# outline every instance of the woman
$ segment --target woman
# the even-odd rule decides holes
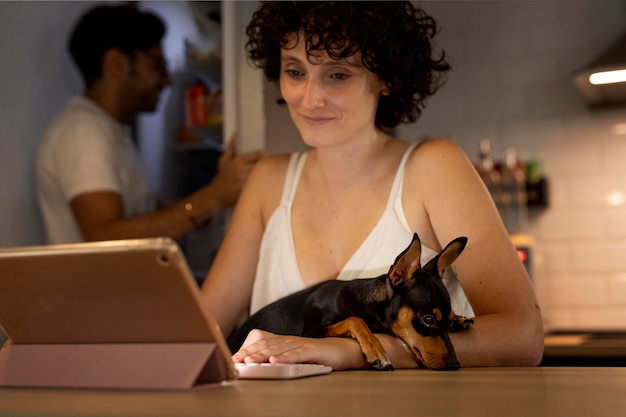
[[[426,99],[439,88],[449,67],[442,54],[435,54],[430,43],[437,30],[435,20],[409,2],[273,2],[260,5],[247,29],[249,56],[271,81],[277,81],[292,118],[305,143],[313,149],[304,154],[271,156],[256,165],[237,204],[230,228],[202,289],[224,333],[230,333],[249,306],[251,313],[285,295],[324,280],[372,277],[384,272],[417,232],[423,244],[423,263],[457,236],[467,236],[470,241],[445,280],[457,314],[476,316],[472,331],[451,335],[461,366],[537,365],[544,349],[541,314],[527,273],[518,258],[488,192],[463,152],[453,142],[441,139],[415,144],[390,136],[385,130],[417,119]],[[314,339],[276,335],[255,329],[232,359],[237,362],[315,362],[341,369],[368,367],[356,342],[350,339],[330,338]],[[393,336],[377,334],[396,368],[418,366],[413,358]]]

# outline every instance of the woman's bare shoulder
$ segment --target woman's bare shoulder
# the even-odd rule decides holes
[[[452,140],[444,138],[437,138],[423,141],[414,149],[407,163],[407,170],[410,176],[417,179],[421,178],[429,181],[444,180],[446,176],[452,176],[456,173],[460,175],[467,175],[468,170],[473,169],[473,165],[461,147]]]
[[[252,178],[263,183],[272,182],[282,177],[284,178],[290,158],[291,154],[274,154],[266,156],[259,161],[255,166],[251,175]]]
[[[412,158],[426,159],[430,159],[434,157],[443,158],[447,156],[452,157],[459,157],[466,158],[465,154],[461,147],[451,139],[445,138],[432,138],[420,142],[413,152]]]
[[[259,203],[265,220],[267,220],[271,214],[279,204],[283,190],[288,167],[291,154],[273,154],[263,158],[255,165],[246,185],[246,194]]]

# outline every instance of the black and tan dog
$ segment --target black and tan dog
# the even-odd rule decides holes
[[[415,356],[419,363],[431,369],[454,370],[460,367],[448,333],[467,330],[474,321],[457,315],[452,310],[449,294],[442,281],[443,271],[455,261],[466,245],[467,238],[461,237],[452,241],[435,257],[422,268],[420,264],[421,242],[415,233],[412,242],[397,258],[387,274],[379,277],[346,281],[332,280],[323,282],[283,298],[261,309],[235,330],[229,339],[230,348],[234,352],[240,348],[249,331],[256,328],[279,334],[312,337],[351,337],[357,340],[368,363],[378,370],[394,370],[389,357],[372,332],[393,334],[403,340]]]

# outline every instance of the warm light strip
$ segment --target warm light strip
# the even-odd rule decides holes
[[[594,85],[606,84],[622,82],[626,82],[626,69],[621,70],[606,71],[594,73],[589,76],[589,82]]]

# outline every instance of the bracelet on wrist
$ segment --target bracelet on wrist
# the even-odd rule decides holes
[[[198,227],[199,223],[196,218],[193,211],[193,204],[190,202],[185,202],[184,207],[185,211],[190,222],[194,227]]]

